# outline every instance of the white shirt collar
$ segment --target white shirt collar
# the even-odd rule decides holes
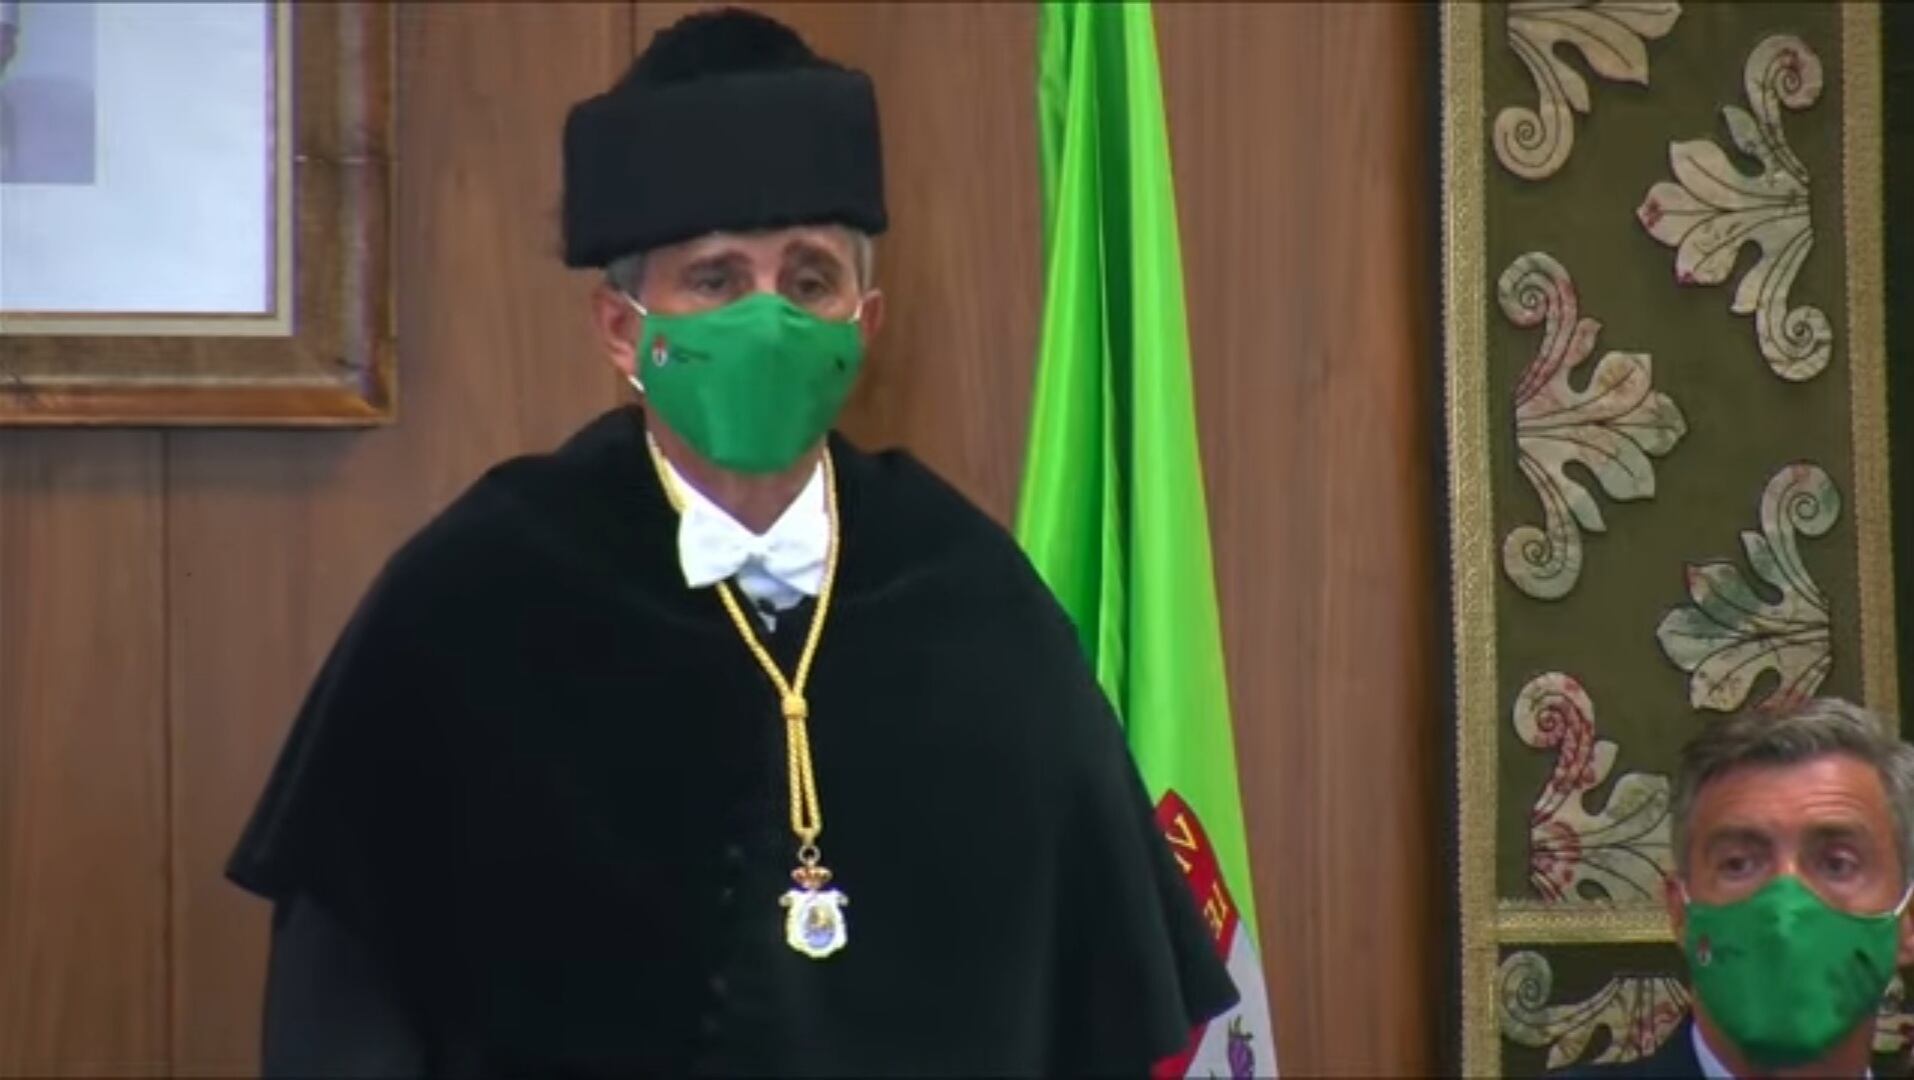
[[[815,597],[820,590],[829,553],[830,531],[822,464],[815,469],[803,490],[764,534],[754,534],[686,481],[668,459],[659,456],[685,503],[679,520],[678,553],[688,588],[705,588],[731,577],[753,603],[780,611],[793,607],[805,597]]]
[[[1699,1023],[1691,1023],[1690,1030],[1693,1051],[1700,1066],[1703,1077],[1707,1080],[1736,1080],[1733,1075],[1708,1044],[1703,1034]]]

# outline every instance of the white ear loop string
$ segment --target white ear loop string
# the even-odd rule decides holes
[[[627,382],[641,396],[646,393],[644,385],[637,373],[642,363],[641,359],[636,355],[639,342],[634,342],[633,371],[627,375]],[[620,293],[626,301],[641,317],[648,318],[650,313],[640,301],[628,294]]]

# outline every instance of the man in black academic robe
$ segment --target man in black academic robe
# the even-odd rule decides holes
[[[883,310],[869,283],[869,238],[885,226],[874,97],[866,77],[816,58],[791,31],[758,16],[724,11],[692,17],[661,33],[616,87],[575,109],[566,130],[566,259],[610,271],[592,306],[608,357],[641,391],[640,404],[602,416],[556,452],[492,469],[390,561],[325,663],[229,869],[236,882],[276,902],[264,1065],[268,1074],[642,1075],[692,1072],[999,1076],[1146,1072],[1235,996],[1154,820],[1146,792],[1066,618],[1007,534],[906,453],[873,454],[758,412],[765,395],[721,365],[755,363],[781,388],[771,403],[828,421]],[[810,358],[804,380],[777,366]]]

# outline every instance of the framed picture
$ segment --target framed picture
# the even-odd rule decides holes
[[[355,425],[389,421],[396,401],[391,255],[394,25],[391,7],[376,3],[293,4],[285,0],[225,0],[203,3],[117,3],[74,0],[0,0],[0,425]]]
[[[1683,1028],[1691,992],[1667,911],[1673,785],[1681,745],[1719,717],[1833,694],[1897,716],[1898,687],[1884,258],[1886,223],[1910,193],[1885,189],[1884,73],[1908,36],[1884,33],[1882,4],[1517,2],[1444,4],[1441,30],[1443,355],[1452,755],[1448,796],[1455,868],[1458,1069],[1465,1075],[1539,1075],[1562,1067],[1644,1059]],[[1898,984],[1882,1004],[1876,1051],[1903,1054],[1914,1025]]]

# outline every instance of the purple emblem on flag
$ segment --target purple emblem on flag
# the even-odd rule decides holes
[[[1243,1028],[1243,1019],[1240,1015],[1231,1019],[1228,1030],[1227,1057],[1232,1080],[1244,1080],[1254,1076],[1255,1057],[1251,1043],[1253,1036]]]

